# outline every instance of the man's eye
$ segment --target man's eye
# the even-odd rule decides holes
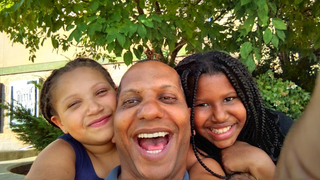
[[[125,100],[122,105],[124,108],[129,108],[134,106],[138,104],[139,102],[139,100],[135,99],[127,99],[129,100]]]
[[[160,98],[159,98],[162,102],[167,103],[172,103],[176,101],[176,98],[175,97],[165,96]]]
[[[124,101],[124,104],[132,104],[137,102],[137,100],[132,99]]]

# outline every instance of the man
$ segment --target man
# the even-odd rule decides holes
[[[279,180],[288,179],[306,180],[309,179],[320,179],[320,169],[319,171],[320,163],[320,144],[319,140],[320,134],[320,113],[319,109],[320,95],[320,75],[318,71],[318,75],[314,91],[311,99],[309,103],[301,117],[296,121],[290,130],[287,136],[283,147],[281,151],[280,158],[278,162],[277,167],[275,179]]]
[[[130,68],[124,75],[121,81],[118,93],[117,108],[114,118],[114,140],[116,143],[120,159],[121,168],[120,165],[112,171],[105,180],[113,179],[124,180],[136,179],[143,180],[149,179],[156,180],[162,180],[166,179],[175,180],[185,180],[189,179],[186,170],[187,153],[189,148],[190,132],[190,110],[187,106],[178,75],[174,69],[167,65],[157,61],[150,60],[137,63]]]

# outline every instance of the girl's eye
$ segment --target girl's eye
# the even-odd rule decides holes
[[[97,94],[98,95],[102,94],[107,92],[107,89],[102,89],[98,91]]]
[[[175,97],[165,96],[163,97],[158,98],[162,101],[162,102],[170,104],[175,102],[176,100],[176,98]]]
[[[208,107],[210,105],[206,103],[199,103],[201,104],[196,104],[195,107]]]
[[[79,103],[81,102],[78,101],[77,101],[70,103],[68,106],[68,108],[70,108],[78,104]]]
[[[233,100],[234,99],[236,98],[234,97],[228,97],[224,99],[224,102],[228,102]]]

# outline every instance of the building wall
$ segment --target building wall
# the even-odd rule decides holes
[[[12,81],[36,79],[41,78],[45,79],[48,77],[52,70],[60,67],[64,65],[71,59],[75,59],[75,53],[77,49],[72,49],[67,52],[61,52],[57,53],[52,51],[51,42],[46,42],[42,48],[37,52],[35,62],[28,61],[29,56],[29,52],[23,45],[17,44],[12,44],[6,34],[0,33],[0,83],[2,84],[1,93],[2,102],[10,102],[10,89],[9,85]],[[5,113],[2,109],[1,111],[0,124],[0,150],[9,150],[20,149],[29,146],[28,144],[24,144],[16,138],[16,134],[12,132],[10,128],[10,118],[1,116]],[[120,62],[117,65],[102,61],[98,61],[109,71],[115,82],[118,85],[123,74],[128,68],[125,64]]]

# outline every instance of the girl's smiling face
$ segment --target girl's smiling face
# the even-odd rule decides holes
[[[212,75],[206,74],[201,75],[199,79],[196,97],[195,108],[195,116],[194,120],[196,132],[208,140],[216,146],[221,149],[226,148],[232,146],[235,142],[243,127],[246,121],[246,110],[243,104],[237,94],[235,90],[225,75],[221,73]]]
[[[66,133],[70,133],[75,139],[84,144],[102,144],[110,142],[113,136],[113,123],[112,121],[116,106],[116,92],[103,75],[98,71],[89,67],[79,67],[62,75],[56,83],[53,95],[53,102],[57,115],[52,116],[50,119]]]

